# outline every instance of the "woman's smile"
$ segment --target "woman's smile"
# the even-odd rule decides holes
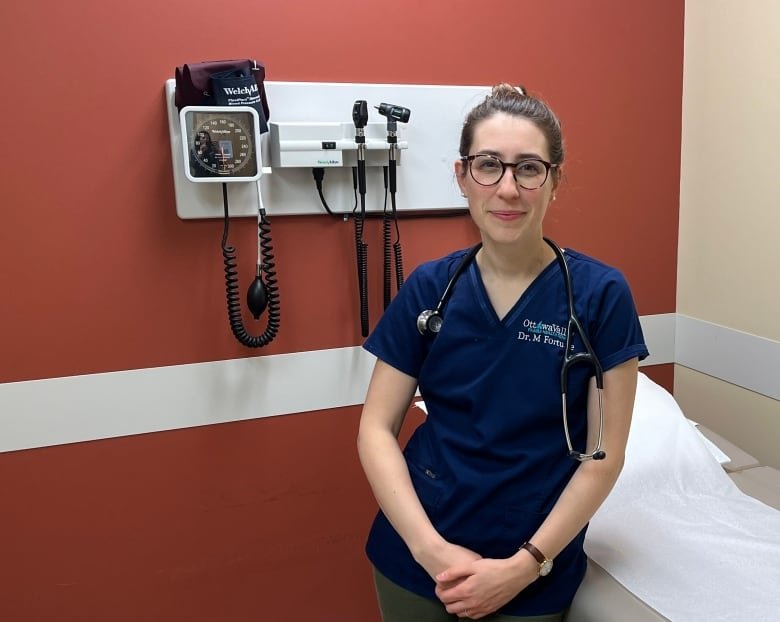
[[[509,222],[515,221],[520,219],[525,216],[525,212],[514,210],[489,210],[488,213],[494,217],[502,221]]]

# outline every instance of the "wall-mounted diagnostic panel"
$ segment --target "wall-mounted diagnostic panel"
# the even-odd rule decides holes
[[[176,79],[166,83],[177,212],[182,219],[225,218],[222,242],[229,324],[236,340],[249,347],[262,347],[274,340],[280,325],[280,300],[271,241],[269,215],[324,214],[353,222],[361,336],[369,335],[369,245],[363,233],[367,217],[382,218],[383,300],[385,309],[404,282],[404,274],[399,211],[444,210],[467,207],[454,177],[461,129],[466,114],[489,93],[488,87],[464,87],[263,82],[268,101],[261,119],[257,108],[244,106],[189,106],[179,111],[176,105]],[[236,247],[229,244],[229,221],[231,216],[254,216],[258,224],[258,244],[255,277],[246,294],[247,307],[255,320],[268,311],[264,333],[252,336],[244,324],[238,278]],[[240,80],[252,79],[241,71]]]
[[[288,82],[264,82],[270,108],[269,131],[260,141],[260,162],[264,163],[258,183],[269,215],[324,214],[312,177],[313,168],[325,169],[324,193],[330,206],[340,212],[352,210],[354,203],[353,169],[358,161],[365,170],[365,211],[383,212],[385,201],[383,170],[392,158],[397,166],[398,211],[466,208],[454,178],[453,163],[458,157],[459,136],[466,113],[491,92],[487,86],[397,85],[375,84]],[[241,169],[235,172],[236,176],[250,177],[251,162],[244,162],[233,144],[214,145],[220,164],[214,168],[212,155],[200,159],[212,172],[201,177],[201,170],[180,156],[185,150],[204,149],[205,140],[192,133],[197,125],[209,123],[196,116],[192,118],[192,127],[182,125],[175,103],[175,79],[166,81],[166,98],[168,106],[177,212],[181,219],[222,218],[223,206],[220,184],[190,183],[225,175],[227,162]],[[258,185],[249,183],[231,186],[230,210],[232,216],[257,216]],[[383,102],[392,102],[413,110],[411,118],[401,119],[391,136],[389,124],[394,112],[378,110]],[[353,109],[357,100],[367,102],[367,118],[357,141]],[[247,130],[247,140],[254,133]]]

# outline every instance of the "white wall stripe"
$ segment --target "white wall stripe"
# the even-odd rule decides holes
[[[233,360],[0,384],[0,452],[17,450],[280,415],[332,409],[362,403],[375,359],[358,346]],[[674,314],[658,314],[640,318],[651,355],[642,365],[653,365],[677,362],[780,400],[777,381],[772,374],[780,368],[780,343]]]
[[[678,364],[767,396],[780,401],[780,342],[747,333],[680,314],[676,315],[676,337],[675,360]]]
[[[335,408],[363,402],[373,364],[373,357],[358,347],[279,355],[12,383],[0,385],[0,452],[271,416]]]
[[[675,362],[675,313],[640,316],[643,333],[650,355],[640,364],[644,366],[651,365],[666,364]]]

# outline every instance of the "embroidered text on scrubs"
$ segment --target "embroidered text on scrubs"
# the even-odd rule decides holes
[[[523,327],[529,332],[521,331],[518,332],[518,340],[544,343],[548,345],[552,345],[561,348],[565,348],[566,328],[556,324],[539,321],[534,321],[526,318],[523,322]]]

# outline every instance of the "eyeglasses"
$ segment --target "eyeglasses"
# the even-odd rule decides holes
[[[543,186],[548,177],[550,169],[559,167],[559,164],[552,164],[544,160],[533,158],[511,163],[504,162],[495,156],[487,154],[477,154],[461,158],[463,162],[468,162],[469,170],[474,181],[483,186],[490,186],[498,184],[504,176],[507,166],[511,169],[513,177],[518,186],[528,190],[534,190]]]

